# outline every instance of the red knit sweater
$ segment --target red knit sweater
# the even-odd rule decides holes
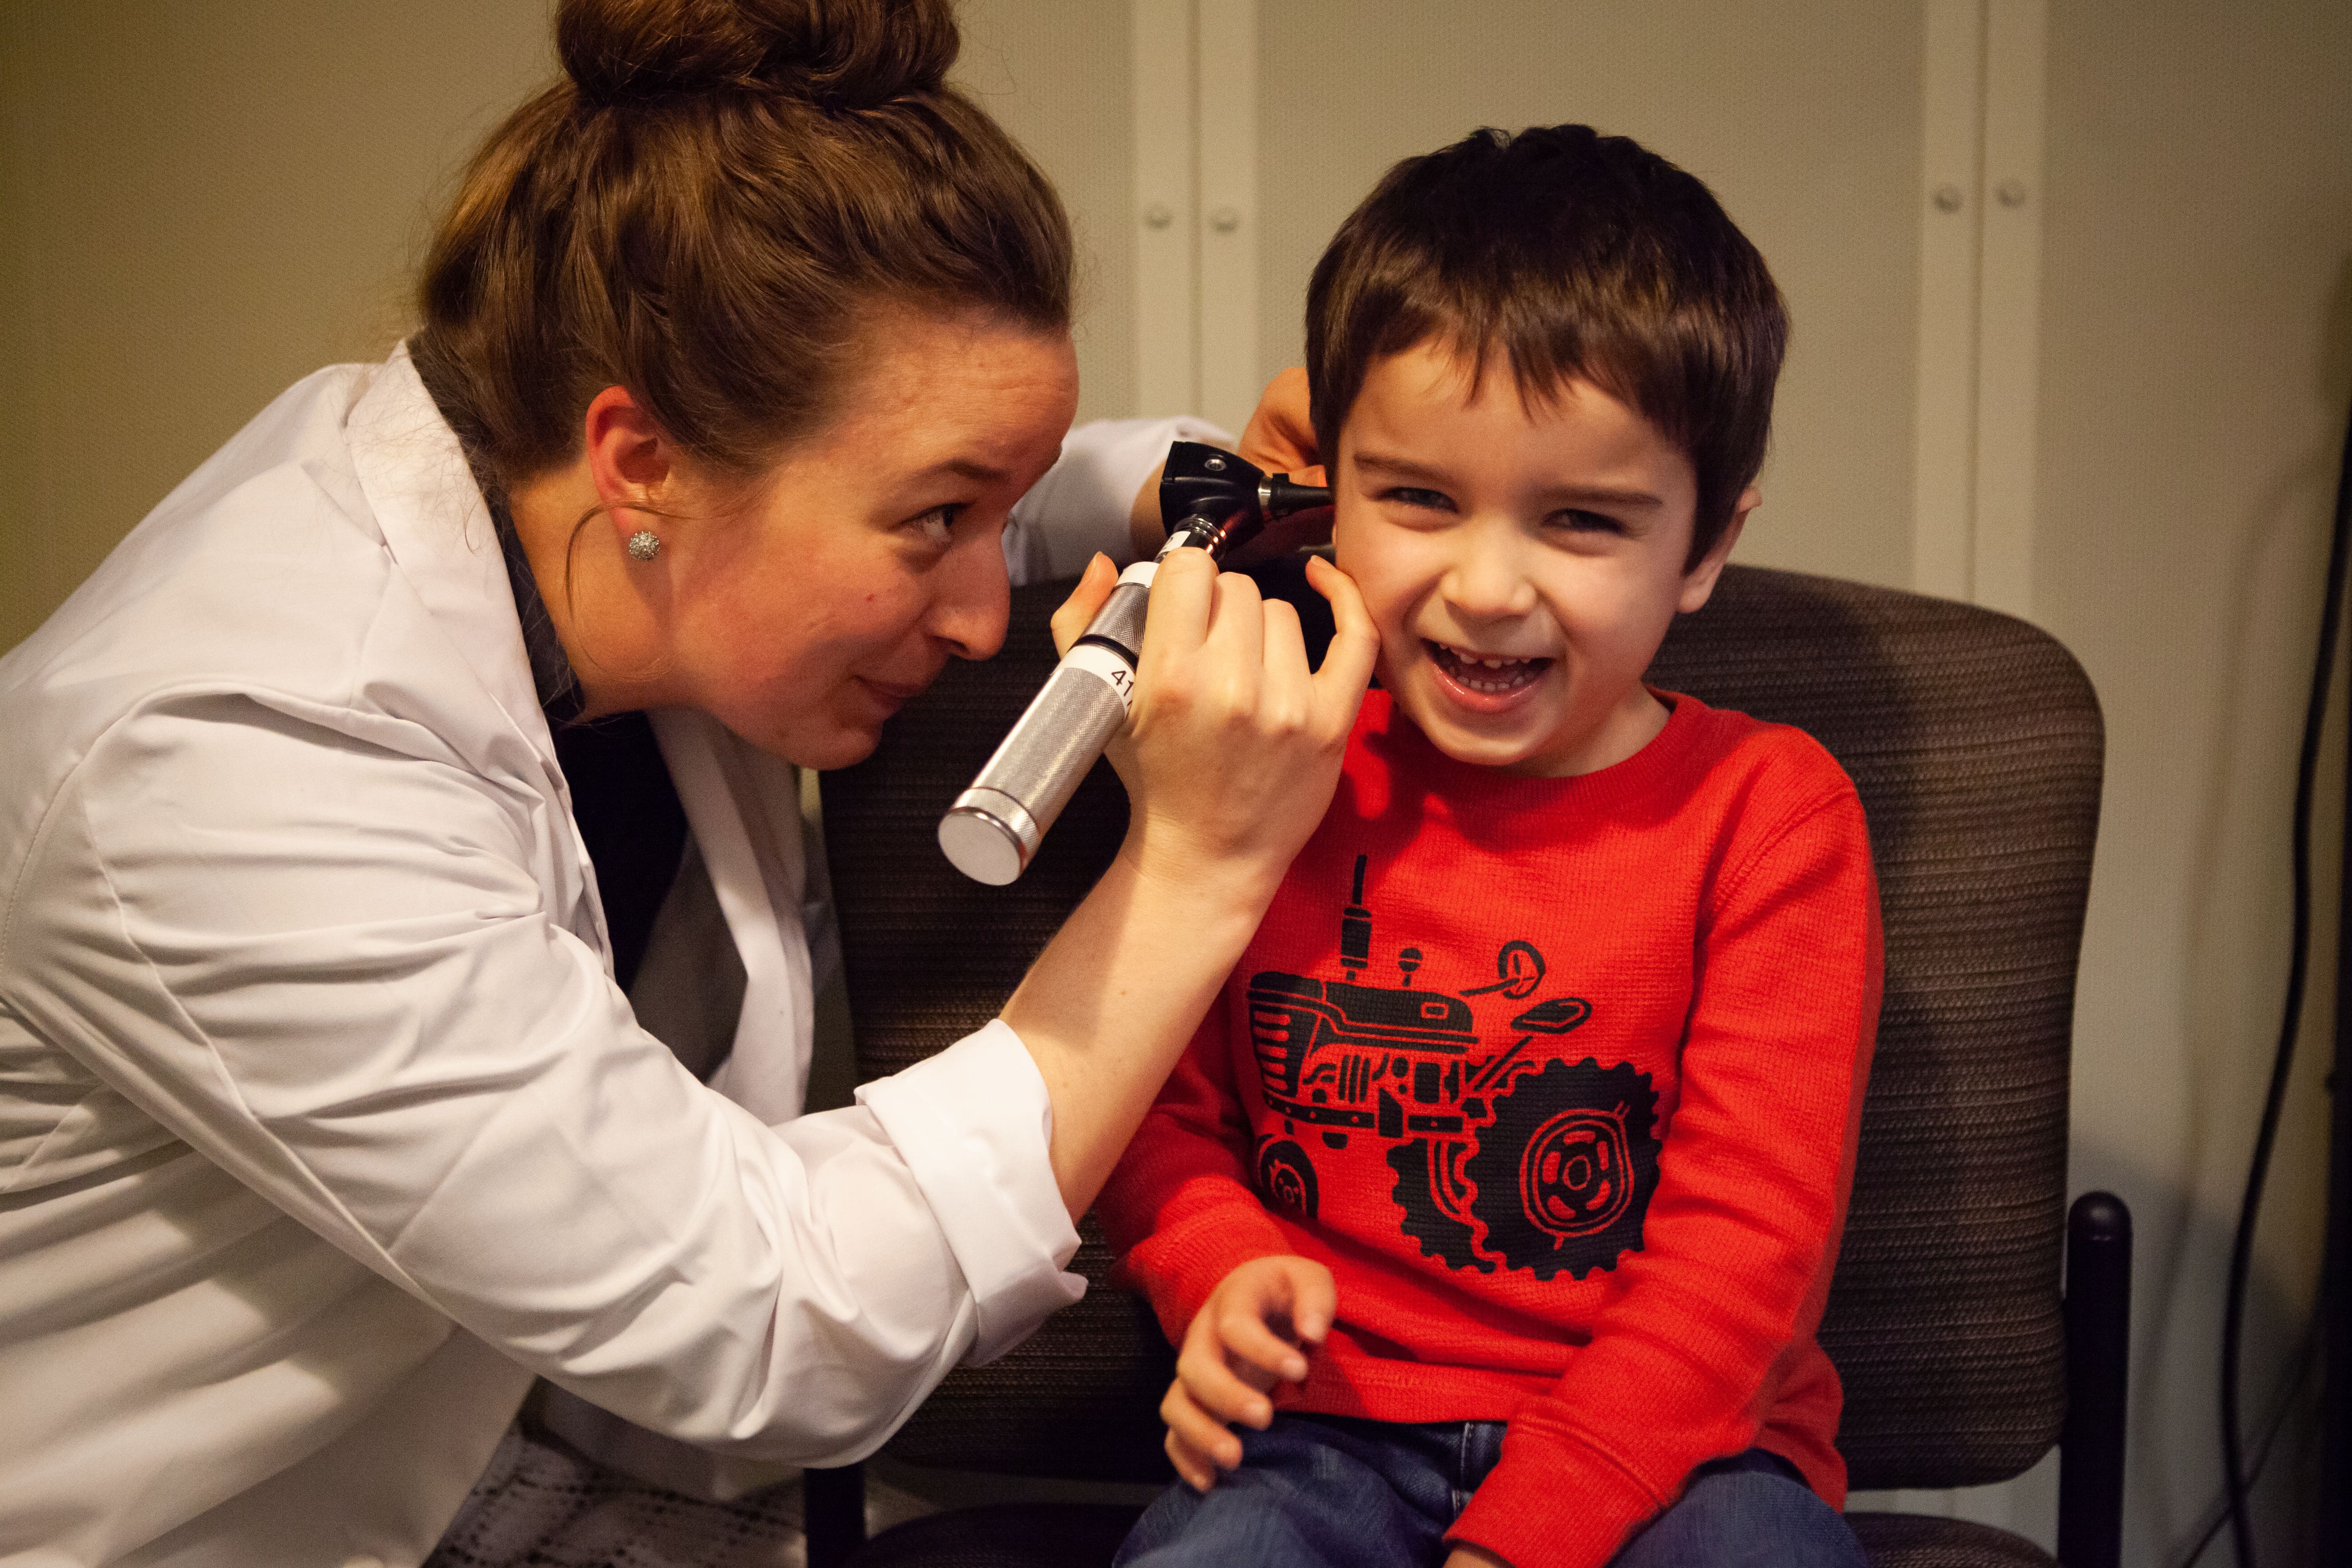
[[[1789,1458],[1833,1507],[1843,1502],[1838,1377],[1813,1339],[1834,1261],[1879,1001],[1882,939],[1864,813],[1845,774],[1809,736],[1675,696],[1664,730],[1631,760],[1579,778],[1529,779],[1446,759],[1376,690],[1366,699],[1334,802],[1100,1200],[1102,1223],[1174,1341],[1216,1283],[1244,1260],[1287,1252],[1326,1263],[1338,1279],[1339,1319],[1304,1384],[1277,1394],[1282,1408],[1391,1421],[1509,1420],[1502,1458],[1451,1532],[1523,1568],[1601,1565],[1706,1461],[1759,1445]]]

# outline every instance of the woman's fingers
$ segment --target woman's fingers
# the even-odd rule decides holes
[[[1314,573],[1318,588],[1335,599],[1336,648],[1320,673],[1309,673],[1294,611],[1264,604],[1255,584],[1241,574],[1221,574],[1202,552],[1183,549],[1161,563],[1152,593],[1128,746],[1114,752],[1134,806],[1129,844],[1140,863],[1182,867],[1193,878],[1204,862],[1223,866],[1230,888],[1270,889],[1322,815],[1338,775],[1346,739],[1371,666],[1373,633],[1351,583],[1328,567]]]
[[[1325,733],[1344,736],[1352,727],[1363,694],[1370,679],[1380,648],[1378,631],[1353,580],[1325,559],[1314,557],[1307,562],[1307,580],[1329,604],[1335,618],[1335,633],[1322,664],[1313,676],[1319,717],[1325,721]]]
[[[1098,552],[1091,558],[1069,598],[1052,616],[1050,625],[1058,656],[1066,654],[1117,585],[1118,573],[1108,557]]]
[[[1181,671],[1195,656],[1209,634],[1219,574],[1215,562],[1201,550],[1179,550],[1157,564],[1148,606],[1139,677],[1148,679],[1156,665]]]
[[[1282,600],[1267,600],[1262,606],[1263,669],[1261,700],[1271,728],[1305,730],[1312,719],[1315,703],[1314,675],[1307,663],[1303,628],[1295,607]]]
[[[1310,485],[1326,483],[1312,424],[1310,392],[1305,370],[1294,366],[1277,374],[1267,385],[1243,434],[1237,450],[1244,459],[1270,473],[1287,474],[1297,483]],[[1270,560],[1328,540],[1332,513],[1323,507],[1269,523],[1259,536],[1236,553],[1236,562],[1250,563]]]
[[[1211,617],[1202,654],[1221,677],[1211,696],[1222,704],[1227,721],[1244,721],[1255,714],[1264,682],[1265,643],[1263,602],[1255,582],[1240,573],[1220,572],[1214,579]]]

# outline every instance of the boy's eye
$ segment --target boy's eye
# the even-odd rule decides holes
[[[1554,526],[1571,532],[1622,535],[1628,531],[1621,521],[1607,515],[1580,509],[1570,509],[1554,514],[1549,521]]]
[[[1452,511],[1453,504],[1449,497],[1436,490],[1414,487],[1393,487],[1381,492],[1381,500],[1419,509]]]

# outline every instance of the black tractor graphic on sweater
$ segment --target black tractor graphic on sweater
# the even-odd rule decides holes
[[[1336,1152],[1366,1136],[1385,1144],[1403,1233],[1452,1268],[1492,1272],[1497,1262],[1549,1280],[1563,1269],[1578,1279],[1643,1247],[1643,1220],[1658,1177],[1650,1077],[1629,1065],[1562,1060],[1554,1042],[1592,1016],[1589,1001],[1561,994],[1514,1011],[1504,1028],[1477,1032],[1471,997],[1515,1008],[1540,989],[1548,965],[1533,942],[1511,940],[1496,952],[1496,982],[1454,994],[1412,988],[1424,955],[1406,946],[1397,959],[1404,984],[1390,988],[1357,983],[1370,964],[1371,917],[1363,901],[1366,857],[1357,857],[1352,897],[1341,914],[1341,981],[1265,971],[1252,977],[1247,993],[1251,1038],[1266,1106],[1283,1120],[1283,1134],[1261,1138],[1255,1159],[1257,1184],[1269,1204],[1311,1220],[1318,1209],[1319,1184],[1309,1141]]]

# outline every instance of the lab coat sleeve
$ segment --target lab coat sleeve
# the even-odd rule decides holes
[[[1097,551],[1122,566],[1135,558],[1129,522],[1134,499],[1177,440],[1199,441],[1231,447],[1234,439],[1219,426],[1192,416],[1095,421],[1075,427],[1065,439],[1058,460],[1014,508],[1003,540],[1008,572],[1015,585],[1076,576]]]
[[[106,731],[54,796],[6,910],[0,982],[21,1017],[184,1141],[320,1236],[523,1364],[639,1425],[706,1446],[801,1464],[845,1463],[876,1447],[960,1358],[1010,1344],[1076,1290],[1060,1270],[1076,1244],[1046,1165],[1047,1096],[1024,1049],[1001,1026],[865,1094],[861,1105],[772,1128],[695,1081],[635,1020],[597,952],[550,913],[533,866],[571,839],[536,790],[483,776],[422,728],[357,701],[348,710],[268,694],[190,692],[152,700]]]

